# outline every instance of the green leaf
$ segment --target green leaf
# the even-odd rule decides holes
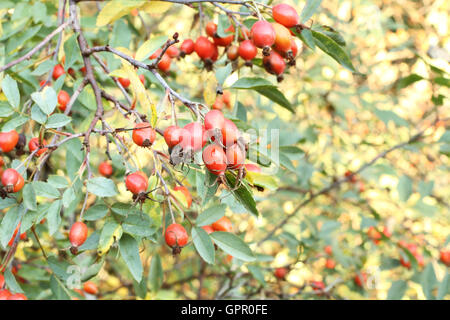
[[[292,113],[296,113],[292,106],[290,102],[287,99],[282,92],[275,87],[261,87],[263,88],[258,88],[254,90],[274,102],[292,112]]]
[[[437,281],[436,277],[432,263],[428,263],[421,275],[421,280],[420,280],[422,287],[423,292],[427,299],[429,300],[433,300],[436,298],[433,294],[434,287],[437,285]]]
[[[438,292],[436,298],[438,300],[442,300],[450,290],[450,276],[448,272],[447,272],[445,276],[441,282],[440,283],[438,288]]]
[[[400,79],[396,82],[396,86],[397,90],[403,89],[404,88],[416,82],[424,79],[423,77],[417,74],[411,74],[401,79]]]
[[[107,206],[102,204],[98,204],[89,208],[85,213],[83,217],[85,220],[89,221],[93,221],[101,219],[104,217],[105,217],[109,210]]]
[[[442,77],[437,77],[433,79],[433,80],[436,84],[448,87],[450,87],[450,79]]]
[[[300,32],[302,33],[297,33],[296,30],[293,30],[293,33],[301,40],[310,48],[314,51],[316,47],[315,43],[314,38],[310,29],[304,29]],[[296,28],[293,28],[290,30],[294,29]]]
[[[412,193],[413,189],[412,188],[412,180],[408,176],[404,175],[399,178],[398,186],[397,187],[399,195],[400,200],[404,202],[406,202],[409,198]]]
[[[255,265],[250,265],[247,267],[249,271],[253,276],[261,285],[265,286],[266,284],[264,277],[264,276],[260,267]]]
[[[15,293],[25,293],[17,282],[15,278],[15,277],[10,270],[11,269],[6,269],[4,273],[4,279],[9,290]]]
[[[226,208],[226,205],[217,205],[209,208],[202,212],[197,218],[196,222],[197,226],[205,226],[210,224],[218,220],[224,216]]]
[[[111,208],[111,210],[115,213],[124,216],[126,216],[130,214],[134,214],[139,213],[139,210],[135,207],[129,204],[121,203],[117,202],[116,204],[115,202]]]
[[[389,121],[393,121],[394,124],[398,126],[408,126],[408,122],[404,119],[399,116],[394,112],[389,110],[385,110],[375,109],[374,111],[375,115],[387,125],[388,125]]]
[[[74,200],[76,200],[76,195],[74,190],[73,187],[68,187],[63,194],[62,201],[64,207],[67,208],[69,207]]]
[[[64,114],[60,113],[56,113],[56,114],[51,115],[48,119],[45,125],[46,128],[57,128],[62,127],[66,125],[72,121],[72,118]]]
[[[61,195],[59,191],[54,187],[50,184],[45,182],[39,181],[33,181],[32,184],[37,196],[39,196],[52,199],[59,198]]]
[[[245,184],[242,181],[238,189],[234,190],[231,191],[234,197],[251,213],[256,216],[260,215],[256,207],[256,203],[251,193]],[[235,186],[236,184],[236,177],[234,177],[231,173],[227,172],[226,174],[226,178],[227,182],[230,186]]]
[[[68,290],[60,280],[54,275],[52,275],[50,279],[50,287],[52,292],[57,300],[71,300],[70,294]]]
[[[123,230],[120,224],[112,219],[106,221],[104,226],[103,226],[98,244],[97,251],[99,256],[105,255],[110,249],[114,242],[119,240],[122,236]]]
[[[5,123],[4,124],[2,127],[2,132],[8,132],[20,126],[29,121],[29,117],[27,116],[20,116],[22,115],[15,117]]]
[[[4,216],[0,226],[0,239],[1,245],[5,248],[12,237],[15,230],[20,221],[22,208],[19,206],[15,206],[7,211],[5,216]]]
[[[62,222],[60,213],[61,207],[61,202],[60,200],[56,200],[51,204],[47,214],[47,220],[49,228],[49,234],[51,235],[55,234],[58,230],[61,223]]]
[[[278,187],[278,183],[276,178],[272,175],[267,175],[262,173],[256,172],[248,171],[246,175],[246,179],[252,184],[267,189],[272,190],[276,190]]]
[[[12,107],[16,109],[19,107],[20,103],[20,93],[17,84],[17,82],[8,75],[6,75],[1,84],[2,90],[8,101]]]
[[[125,233],[121,238],[119,242],[119,250],[134,279],[138,282],[142,280],[143,268],[142,263],[139,254],[139,247],[137,241],[131,236]]]
[[[217,81],[219,85],[223,85],[228,76],[232,73],[232,64],[228,64],[225,66],[217,69],[215,73]]]
[[[98,178],[93,178],[88,180],[87,184],[87,188],[88,192],[92,193],[100,197],[111,197],[117,195],[117,189],[115,183],[110,179],[109,179],[102,177],[96,177]]]
[[[225,252],[236,258],[246,262],[250,262],[256,260],[252,252],[246,243],[241,239],[235,235],[231,233],[227,232],[218,231],[210,234],[210,237],[214,240],[215,244]]]
[[[211,173],[206,169],[205,168],[205,173],[204,186],[205,184],[204,192],[202,195],[202,205],[204,205],[215,195],[218,188],[217,177],[217,176]]]
[[[37,209],[36,194],[34,190],[33,186],[34,185],[26,183],[23,189],[23,201],[25,208],[26,208],[33,211]]]
[[[229,19],[227,15],[223,14],[221,14],[220,16],[219,14],[219,19],[216,32],[218,37],[219,37],[223,38],[228,36],[233,33],[224,31],[231,26],[231,24]]]
[[[168,39],[168,37],[166,36],[156,36],[158,37],[153,37],[149,40],[145,41],[137,50],[135,59],[139,61],[143,61],[150,57],[157,49],[161,48]]]
[[[398,281],[393,282],[388,292],[387,300],[401,300],[408,287],[406,282],[402,280],[398,280]]]
[[[215,260],[215,249],[213,244],[207,232],[201,228],[197,227],[193,227],[191,231],[194,245],[197,251],[204,261],[210,264],[214,264]]]
[[[123,231],[129,234],[141,237],[149,237],[155,233],[158,229],[151,227],[151,220],[148,215],[145,215],[141,213],[139,214],[135,214],[129,215],[122,224]]]
[[[154,254],[152,258],[150,267],[149,276],[150,285],[153,291],[158,291],[162,285],[164,275],[160,256],[156,253],[157,254]]]
[[[0,101],[0,118],[6,118],[14,114],[14,110],[13,109],[8,103],[4,101]]]
[[[46,115],[50,115],[54,110],[57,104],[57,96],[55,91],[52,87],[48,86],[47,86],[40,92],[35,92],[30,95],[33,100]]]
[[[39,64],[38,66],[31,74],[35,76],[41,76],[49,72],[53,69],[56,64],[56,62],[52,59],[50,60],[46,60]]]
[[[332,28],[328,26],[324,25],[315,25],[314,27],[313,25],[313,30],[320,32],[326,35],[332,39],[339,45],[343,47],[347,44],[341,34]]]
[[[229,88],[236,89],[253,89],[265,87],[275,87],[272,83],[267,80],[263,78],[251,77],[244,77],[239,79]]]
[[[343,48],[330,37],[320,32],[312,30],[312,34],[315,40],[316,45],[324,52],[330,56],[340,64],[352,72],[356,72],[356,71],[348,55]]]
[[[68,68],[72,67],[77,60],[81,60],[81,56],[80,52],[76,38],[76,35],[72,35],[71,37],[66,40],[65,40],[64,44],[65,60],[64,68],[68,71]]]
[[[321,4],[322,0],[307,0],[307,1],[301,12],[300,17],[300,22],[303,23],[307,22],[311,17],[317,10]]]
[[[66,178],[62,176],[56,175],[50,175],[47,180],[47,182],[56,188],[64,188],[68,187],[69,184]]]
[[[47,115],[41,111],[41,109],[35,104],[34,103],[31,109],[31,119],[39,123],[40,124],[45,124],[47,120]]]

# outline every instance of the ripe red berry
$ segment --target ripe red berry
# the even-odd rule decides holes
[[[440,253],[440,258],[441,262],[448,266],[450,266],[450,250],[448,250],[442,249]]]
[[[231,107],[231,93],[229,91],[225,90],[224,89],[222,96],[223,103],[230,109]]]
[[[311,285],[314,291],[323,291],[325,288],[325,284],[321,281],[313,281],[312,280]]]
[[[212,59],[215,54],[215,45],[209,40],[205,37],[204,36],[200,36],[196,41],[194,47],[194,49],[198,56],[203,60],[208,59]]]
[[[52,76],[54,80],[57,80],[61,75],[65,74],[65,72],[64,68],[61,64],[57,64],[54,68],[53,71]]]
[[[4,152],[5,153],[9,152],[13,150],[17,144],[19,140],[19,134],[14,130],[12,130],[8,132],[0,132],[0,151]]]
[[[252,40],[255,46],[259,48],[270,48],[275,42],[276,35],[273,27],[270,23],[266,21],[260,20],[253,25],[251,29],[251,34]]]
[[[51,86],[51,81],[49,81],[46,85],[46,79],[44,79],[39,82],[39,86],[42,87],[45,85],[46,86]]]
[[[355,175],[352,171],[348,170],[349,171],[346,171],[344,175],[346,176],[344,177],[350,177],[349,180],[351,183],[355,183],[357,180],[356,176]]]
[[[298,14],[294,8],[287,4],[282,3],[284,4],[280,4],[273,6],[272,11],[273,17],[275,21],[279,23],[288,28],[294,27],[295,25],[299,24],[299,18]]]
[[[69,240],[72,246],[74,247],[78,247],[80,246],[86,241],[88,233],[88,229],[85,223],[81,222],[75,222],[72,226],[69,233]]]
[[[324,251],[327,253],[325,254],[332,255],[332,249],[331,245],[328,245],[324,247]]]
[[[280,75],[284,72],[286,65],[285,61],[284,60],[281,56],[280,54],[275,51],[271,51],[269,55],[264,57],[263,60],[263,64],[265,68],[269,73],[274,74],[279,76]]]
[[[166,72],[168,72],[170,69],[171,63],[171,59],[167,53],[163,54],[163,55],[158,63],[158,67],[161,71]]]
[[[250,163],[248,163],[244,165],[246,170],[252,172],[262,173],[261,172],[261,168],[256,164]]]
[[[179,49],[175,46],[174,45],[170,46],[166,51],[166,54],[171,58],[175,58],[179,56]]]
[[[217,96],[215,101],[214,104],[210,107],[214,110],[215,110],[219,111],[223,109],[224,105],[223,100],[221,96]]]
[[[188,240],[188,235],[185,229],[182,225],[174,223],[168,226],[165,233],[165,238],[166,244],[170,247],[174,248],[175,247],[183,247],[187,244]]]
[[[83,290],[87,293],[94,295],[96,295],[98,292],[98,288],[96,284],[90,281],[86,281],[83,286]]]
[[[26,296],[25,295],[20,293],[15,293],[17,294],[13,294],[8,297],[7,300],[28,300]]]
[[[222,38],[220,37],[215,37],[213,38],[214,42],[217,46],[221,46],[225,47],[230,45],[233,41],[234,37],[234,32],[235,30],[233,25],[231,25],[226,29],[224,30],[226,34],[230,33],[231,32],[233,34],[227,35],[228,36]]]
[[[105,161],[101,163],[100,164],[98,170],[101,175],[108,178],[109,177],[113,174],[113,168],[109,161]]]
[[[7,168],[9,169],[4,170],[2,174],[1,181],[2,184],[5,188],[7,192],[13,192],[14,187],[19,181],[19,177],[21,176],[16,170],[12,168]]]
[[[291,46],[292,58],[295,58],[297,56],[298,50],[297,44],[294,38],[292,38],[291,41]]]
[[[216,175],[223,175],[225,171],[227,166],[226,161],[226,156],[222,148],[215,144],[209,144],[203,151],[202,157],[205,165],[210,172]]]
[[[146,179],[140,172],[136,172],[128,175],[125,180],[125,184],[127,189],[131,192],[136,195],[146,191],[148,187],[148,179]]]
[[[222,112],[218,110],[211,110],[205,115],[204,122],[205,129],[206,131],[213,130],[217,130],[215,129],[221,130],[223,127],[225,120],[225,118]]]
[[[290,50],[291,48],[291,42],[292,38],[290,33],[288,29],[282,25],[278,23],[273,23],[272,25],[274,28],[276,34],[275,43],[275,50],[279,51],[280,52],[286,52]]]
[[[326,260],[325,268],[326,267],[328,269],[334,269],[336,265],[336,263],[332,258],[331,260],[330,258]]]
[[[132,134],[132,138],[133,140],[138,146],[147,147],[151,146],[155,140],[156,136],[155,130],[151,127],[150,123],[144,122],[136,124]]]
[[[19,174],[19,177],[17,182],[14,186],[13,191],[13,193],[19,192],[23,187],[25,183],[23,176]]]
[[[48,150],[47,148],[41,148],[40,145],[39,138],[35,137],[31,139],[30,140],[28,144],[29,150],[31,152],[32,152],[38,149],[38,150],[35,154],[35,156],[39,157],[40,156]],[[47,141],[43,140],[42,143],[43,146],[45,146]]]
[[[84,66],[81,68],[80,69],[81,72],[84,76],[86,73],[86,67]]]
[[[57,99],[58,103],[58,107],[60,110],[64,112],[66,108],[66,107],[70,100],[70,96],[69,95],[66,91],[62,90],[58,93]]]
[[[190,193],[188,189],[184,186],[176,186],[172,189],[175,191],[181,191],[184,195],[186,199],[187,207],[188,208],[190,208],[192,203],[192,198]]]
[[[201,150],[206,143],[207,142],[207,138],[204,126],[197,122],[193,122],[184,126],[184,128],[188,133],[187,140],[186,144],[195,152]]]
[[[213,223],[212,224],[211,226],[214,230],[215,231],[232,232],[233,230],[232,222],[231,221],[228,217],[224,216],[223,217]]]
[[[209,234],[210,234],[215,231],[212,226],[208,225],[206,226],[202,226],[201,228]]]
[[[239,137],[239,131],[235,124],[231,120],[227,119],[225,119],[224,124],[221,131],[222,135],[222,141],[223,145],[228,147],[229,146],[235,143]]]
[[[206,34],[211,37],[215,37],[215,36],[217,29],[217,25],[213,21],[209,21],[206,25],[205,28]]]
[[[275,277],[281,280],[285,278],[289,271],[287,268],[283,267],[279,268],[276,268],[274,272]]]
[[[3,274],[0,273],[0,289],[2,289],[5,283],[5,280]]]
[[[146,80],[144,75],[142,74],[138,76],[140,77],[139,78],[142,84],[145,86],[145,84]]]
[[[239,48],[237,46],[233,45],[227,49],[227,55],[228,59],[232,61],[236,60],[239,56]]]
[[[365,272],[361,272],[361,273],[355,275],[354,280],[355,284],[360,287],[363,287],[364,285],[367,281],[367,274]]]
[[[249,61],[255,58],[257,54],[257,49],[256,47],[251,40],[243,40],[239,46],[239,56],[246,61]]]
[[[0,289],[0,300],[8,300],[8,298],[12,295],[9,290],[5,289]]]
[[[370,226],[367,232],[368,235],[375,244],[378,245],[382,237],[381,233],[380,232],[376,230],[374,226]]]
[[[166,142],[166,143],[170,149],[174,147],[182,142],[184,139],[186,144],[188,139],[189,133],[186,129],[178,127],[179,126],[169,126],[164,132],[164,138]]]
[[[124,88],[128,88],[130,84],[130,80],[126,78],[123,78],[119,77],[118,80],[120,83]]]
[[[409,269],[410,267],[411,269],[411,262],[409,260],[405,259],[401,256],[400,259],[400,264],[405,267]]]
[[[246,157],[246,153],[244,147],[238,144],[234,144],[227,148],[226,152],[227,164],[228,168],[235,170],[240,169],[244,164]]]
[[[193,40],[191,39],[187,39],[183,41],[180,47],[180,51],[185,55],[189,55],[193,52],[194,52],[195,45]]]

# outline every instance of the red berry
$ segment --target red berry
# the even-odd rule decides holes
[[[13,193],[19,192],[23,187],[25,183],[24,178],[19,173],[19,177],[17,182],[14,186],[13,191]]]
[[[54,68],[53,71],[52,76],[54,80],[57,80],[61,75],[65,74],[65,72],[64,68],[61,64],[57,64]]]
[[[226,156],[222,148],[215,144],[209,144],[203,151],[202,157],[205,165],[210,172],[216,175],[223,175],[225,171],[227,166],[226,161]]]
[[[8,300],[8,299],[12,294],[8,291],[10,290],[4,289],[0,289],[0,300]]]
[[[188,189],[184,186],[175,186],[173,189],[176,191],[181,191],[184,195],[186,199],[187,207],[188,208],[190,208],[192,203],[192,198],[190,193]]]
[[[40,156],[48,150],[47,148],[43,148],[41,147],[39,142],[39,138],[35,137],[31,139],[30,140],[28,144],[29,150],[31,153],[37,149],[39,149],[35,154],[35,156],[39,157]],[[45,146],[47,141],[43,140],[42,143],[43,146]]]
[[[215,231],[232,232],[233,230],[232,222],[231,221],[228,217],[224,216],[223,217],[216,221],[211,225],[214,230]]]
[[[324,251],[327,253],[325,254],[332,255],[332,249],[331,245],[328,245],[324,247]]]
[[[5,280],[3,274],[0,274],[0,289],[2,289],[5,283]]]
[[[278,51],[282,52],[286,52],[290,50],[291,48],[291,42],[292,38],[290,33],[288,29],[282,25],[278,23],[273,23],[272,25],[274,28],[276,34],[275,43],[275,49]]]
[[[266,21],[260,20],[253,25],[251,29],[251,34],[252,40],[255,46],[259,48],[271,47],[275,42],[276,35],[273,27],[270,23]]]
[[[222,142],[224,146],[229,146],[235,143],[239,137],[239,131],[235,124],[230,120],[229,119],[225,119],[224,124],[222,128]]]
[[[13,294],[6,299],[8,300],[28,300],[26,296],[25,295],[20,293],[15,293],[17,294]]]
[[[294,38],[292,38],[291,41],[291,47],[292,57],[295,58],[297,56],[298,50],[297,44]]]
[[[173,45],[171,46],[166,50],[166,54],[171,58],[175,58],[179,56],[179,49],[175,46]]]
[[[80,246],[86,241],[88,233],[88,229],[85,223],[81,222],[75,222],[72,226],[69,233],[69,240],[72,246],[74,247],[78,247]]]
[[[51,81],[49,81],[46,85],[46,81],[48,80],[44,79],[39,82],[39,86],[42,87],[45,85],[47,86],[51,86]]]
[[[57,99],[58,103],[58,107],[60,110],[64,112],[66,108],[66,107],[70,100],[70,96],[69,95],[66,91],[62,90],[58,93]]]
[[[245,168],[247,171],[261,173],[261,169],[258,165],[251,163],[247,163],[249,164],[245,164]]]
[[[356,274],[354,278],[354,281],[357,286],[362,287],[363,287],[367,280],[367,274],[364,272],[359,273],[361,274]]]
[[[19,134],[14,130],[12,130],[8,132],[0,132],[0,151],[4,152],[5,153],[9,152],[13,150],[17,144],[19,140]]]
[[[142,84],[145,86],[145,84],[146,80],[144,75],[142,74],[138,76],[140,77],[139,78]]]
[[[176,247],[183,247],[187,244],[188,240],[188,235],[185,229],[182,225],[174,223],[168,226],[165,233],[165,240],[167,245],[173,248]]]
[[[251,40],[243,40],[239,46],[239,56],[243,59],[247,61],[249,61],[255,58],[257,54],[257,49],[256,47]]]
[[[355,183],[357,180],[356,176],[355,175],[352,171],[348,170],[349,171],[346,171],[344,175],[346,176],[344,177],[350,177],[349,180],[351,183]]]
[[[170,71],[171,59],[167,53],[163,54],[163,55],[158,63],[158,67],[161,71],[166,72]]]
[[[405,260],[401,255],[400,260],[400,264],[405,267],[409,269],[410,267],[411,269],[411,262],[409,260]]]
[[[123,78],[119,77],[118,80],[120,83],[124,88],[128,88],[130,84],[130,80],[126,78]]]
[[[200,36],[196,41],[194,47],[195,51],[199,57],[203,60],[208,59],[212,59],[215,54],[215,45],[209,40],[205,37],[204,36]]]
[[[225,105],[229,108],[231,108],[231,95],[229,91],[225,90],[224,89],[222,96],[223,103],[225,103]]]
[[[230,46],[227,50],[227,55],[228,59],[232,61],[236,60],[239,56],[239,48],[237,46],[233,45],[234,46]]]
[[[94,295],[96,295],[98,292],[98,288],[96,284],[90,281],[86,281],[83,286],[83,290],[87,293]]]
[[[299,18],[298,14],[294,8],[287,4],[282,3],[284,4],[280,4],[273,6],[272,11],[273,17],[275,21],[279,23],[288,28],[294,27],[295,25],[299,24]]]
[[[211,37],[215,37],[216,32],[217,30],[217,26],[213,21],[209,21],[206,25],[205,30],[207,35]]]
[[[2,185],[5,187],[8,192],[12,192],[14,187],[19,181],[20,174],[14,169],[13,168],[9,168],[5,170],[4,170],[2,174],[1,181]]]
[[[187,39],[185,40],[184,40],[180,47],[180,51],[185,54],[189,55],[193,52],[194,52],[195,45],[193,40],[191,39]]]
[[[323,291],[325,288],[325,284],[321,281],[313,281],[312,280],[311,285],[314,291]]]
[[[271,51],[269,55],[264,57],[263,60],[263,64],[265,68],[269,73],[277,75],[281,75],[284,71],[286,66],[286,64],[284,60],[281,56],[280,54],[275,51]]]
[[[233,41],[234,37],[234,34],[231,34],[227,36],[222,38],[220,37],[215,37],[213,38],[214,42],[217,46],[221,46],[225,47],[230,45]],[[234,33],[234,29],[235,30],[233,25],[231,25],[226,29],[224,30],[227,35],[230,32]]]
[[[222,129],[225,121],[225,118],[222,112],[218,110],[211,110],[205,115],[204,122],[205,129],[206,131],[213,130],[217,129],[220,130]]]
[[[442,249],[440,253],[440,258],[441,262],[448,266],[450,266],[450,250],[448,250]]]
[[[206,226],[202,226],[201,228],[207,232],[209,234],[210,234],[215,231],[212,226],[208,225]]]
[[[332,259],[328,259],[327,258],[325,267],[328,269],[334,269],[336,264],[334,260]]]
[[[113,174],[113,168],[111,164],[107,161],[103,161],[105,162],[100,163],[98,170],[101,175],[108,178],[109,177]]]
[[[86,68],[84,65],[81,69],[80,67],[80,70],[84,76],[86,73]]]
[[[136,195],[146,191],[148,187],[148,179],[145,178],[141,173],[137,172],[129,174],[126,178],[125,183],[127,189],[131,192]]]
[[[193,122],[184,126],[184,129],[189,133],[187,137],[188,139],[186,143],[195,152],[201,150],[206,143],[207,142],[207,138],[204,126],[197,122]]]
[[[147,147],[151,146],[155,140],[156,136],[155,130],[152,128],[150,124],[146,122],[141,122],[143,123],[138,123],[136,124],[132,134],[132,138],[133,140],[138,146]]]
[[[275,277],[281,280],[285,278],[289,271],[287,268],[282,267],[280,268],[276,268],[274,273]]]
[[[215,110],[219,111],[223,109],[224,105],[223,100],[221,96],[217,96],[215,101],[211,108],[214,110]]]
[[[226,151],[227,165],[230,169],[232,169],[236,170],[241,168],[244,164],[246,157],[246,153],[244,148],[238,144],[233,144],[232,146],[228,147]]]
[[[182,139],[186,144],[188,139],[189,133],[186,129],[178,127],[179,126],[169,126],[164,132],[164,138],[169,148],[173,148],[174,147],[182,142]]]
[[[367,232],[368,235],[376,245],[378,245],[382,237],[381,233],[376,230],[375,227],[371,226],[370,226]]]

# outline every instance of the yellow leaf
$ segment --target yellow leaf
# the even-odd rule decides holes
[[[123,16],[129,14],[133,9],[141,7],[146,1],[126,0],[111,0],[104,6],[100,12],[97,17],[96,26],[101,27],[112,23]]]
[[[247,171],[246,178],[249,182],[255,185],[272,190],[276,190],[278,186],[278,182],[276,178],[274,176],[252,171]]]
[[[127,73],[122,69],[118,69],[111,71],[109,74],[109,76],[114,77],[121,78],[125,78],[127,77]]]
[[[140,9],[150,14],[161,14],[169,10],[173,3],[160,1],[151,0],[147,2],[140,8]]]
[[[156,37],[153,37],[150,39],[144,42],[138,49],[136,53],[135,59],[139,61],[142,61],[148,58],[152,54],[166,42],[168,38],[167,36],[160,36]]]
[[[188,206],[187,200],[186,197],[182,191],[176,191],[169,187],[169,189],[171,193],[175,198],[183,207],[187,208]]]
[[[203,93],[203,95],[205,102],[208,106],[212,106],[215,103],[217,94],[216,91],[217,87],[217,83],[215,78],[216,77],[211,75],[211,73],[209,73],[204,79],[205,87]]]

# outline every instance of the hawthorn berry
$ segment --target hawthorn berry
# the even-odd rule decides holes
[[[227,47],[228,46],[232,43],[234,38],[234,34],[233,34],[235,30],[233,25],[231,24],[228,28],[224,30],[226,34],[231,33],[229,32],[233,33],[225,37],[215,37],[213,38],[214,42],[217,46]]]
[[[200,227],[209,234],[210,234],[215,231],[212,226],[208,225]]]
[[[281,268],[276,268],[274,272],[275,277],[281,280],[285,279],[285,278],[289,271],[288,269],[284,267],[279,267]]]
[[[134,194],[137,195],[146,191],[148,187],[148,179],[143,175],[139,172],[135,172],[128,175],[125,180],[125,184],[127,189],[128,190]]]
[[[5,289],[0,289],[0,300],[8,300],[8,298],[12,295],[9,290]]]
[[[209,21],[206,25],[205,28],[206,34],[211,37],[215,37],[217,29],[217,25],[213,21]]]
[[[7,168],[9,169],[4,170],[2,174],[1,181],[2,185],[3,185],[7,192],[13,192],[14,188],[17,183],[21,183],[19,177],[21,176],[16,170],[12,168]]]
[[[209,131],[210,130],[221,130],[223,127],[225,120],[225,118],[222,112],[218,110],[211,110],[205,115],[204,122],[205,130]]]
[[[18,180],[16,184],[15,184],[13,189],[13,193],[19,192],[23,187],[25,183],[25,181],[22,175],[19,174]]]
[[[325,268],[326,267],[328,269],[334,269],[336,265],[336,263],[332,258],[331,260],[330,258],[326,260]]]
[[[39,87],[50,86],[51,86],[51,82],[49,80],[48,83],[46,79],[44,79],[39,82]]]
[[[195,46],[194,41],[191,39],[185,39],[180,46],[180,56],[189,55],[193,52],[194,52]]]
[[[376,230],[374,226],[370,226],[367,232],[368,235],[371,240],[377,245],[379,244],[381,239],[382,239],[382,236],[380,232]]]
[[[325,253],[331,256],[332,254],[332,249],[331,245],[328,245],[324,247],[324,251],[327,252]]]
[[[272,25],[275,31],[276,35],[275,42],[274,47],[275,45],[275,50],[282,52],[287,52],[292,49],[291,48],[291,42],[292,38],[290,33],[288,29],[282,25],[278,23],[273,23]]]
[[[294,27],[295,26],[299,24],[299,17],[297,12],[292,6],[282,3],[284,4],[280,4],[273,6],[272,10],[272,14],[275,21],[279,23],[288,28]]]
[[[214,43],[213,43],[205,37],[204,36],[200,36],[196,41],[194,47],[194,49],[198,56],[203,60],[208,59],[212,59],[215,53],[215,47]]]
[[[233,45],[227,49],[227,55],[228,59],[232,61],[236,60],[239,56],[239,48],[237,46]]]
[[[366,282],[367,282],[367,274],[364,272],[362,272],[355,275],[354,280],[355,284],[360,287],[363,287]]]
[[[98,292],[98,288],[96,284],[90,281],[88,281],[84,283],[83,288],[84,291],[89,294],[96,295]]]
[[[58,103],[58,108],[63,112],[65,111],[66,107],[70,100],[70,96],[66,91],[62,90],[58,93],[57,99]]]
[[[179,56],[179,49],[175,46],[174,45],[170,46],[166,51],[166,54],[171,58],[175,58]]]
[[[229,146],[235,143],[239,137],[239,131],[237,127],[234,123],[234,122],[228,119],[225,119],[224,124],[221,131],[222,135],[222,142],[224,146]]]
[[[156,135],[155,131],[148,122],[142,122],[136,124],[132,134],[132,138],[135,144],[139,146],[146,147],[150,147],[153,143],[155,141]]]
[[[54,67],[53,71],[52,76],[54,80],[56,80],[65,73],[64,67],[60,64],[58,64]]]
[[[142,84],[145,86],[146,80],[144,75],[142,74],[138,76],[140,77],[139,78]]]
[[[281,56],[280,54],[275,51],[271,51],[269,55],[264,57],[263,60],[263,64],[267,72],[274,74],[278,76],[280,82],[280,77],[284,71],[286,66],[286,64],[284,60]]]
[[[35,137],[31,139],[30,140],[28,144],[29,150],[31,152],[38,150],[35,154],[35,156],[39,157],[49,149],[41,147],[41,145],[39,141],[39,138]],[[44,139],[42,142],[42,145],[46,145],[46,141]]]
[[[312,281],[311,284],[312,289],[316,292],[320,292],[324,290],[325,288],[325,284],[321,281]]]
[[[440,253],[440,258],[441,262],[445,264],[446,266],[450,266],[450,250],[448,250],[442,249]]]
[[[210,107],[214,110],[218,110],[219,111],[223,109],[224,105],[223,100],[221,96],[217,96],[215,101],[213,105]]]
[[[227,106],[227,108],[231,109],[231,93],[229,91],[225,90],[224,89],[222,96],[223,103]]]
[[[193,123],[186,124],[184,127],[188,134],[187,137],[187,146],[191,148],[194,152],[201,150],[206,143],[207,142],[207,138],[205,130],[205,127],[201,124],[197,122],[191,122]],[[183,138],[183,143],[184,141],[184,136]]]
[[[175,223],[173,223],[167,227],[165,234],[165,241],[167,245],[173,249],[173,254],[179,254],[181,250],[181,248],[185,246],[187,244],[188,240],[188,236],[187,232],[183,226],[179,224]]]
[[[19,135],[16,130],[12,130],[8,132],[0,132],[0,151],[1,151],[5,153],[12,151],[16,146],[19,140]]]
[[[164,138],[166,143],[169,148],[170,149],[174,147],[182,142],[182,139],[186,143],[188,139],[186,138],[189,136],[189,132],[185,129],[177,126],[169,126],[164,132]]]
[[[82,245],[86,241],[88,233],[88,229],[85,223],[81,222],[75,222],[72,226],[69,233],[69,240],[73,248],[77,248]]]
[[[128,88],[130,84],[131,83],[129,79],[125,78],[123,78],[119,77],[118,80],[120,83],[124,88]]]
[[[349,170],[345,172],[344,176],[348,178],[351,183],[356,183],[357,179],[355,175],[352,171]]]
[[[3,274],[0,273],[0,289],[2,289],[5,283],[5,280]]]
[[[168,72],[170,69],[171,64],[171,60],[170,56],[166,53],[164,53],[157,65],[159,69],[160,70],[164,72]]]
[[[113,168],[109,161],[103,161],[105,162],[101,162],[98,169],[100,174],[103,176],[108,178],[109,177],[113,174]]]
[[[263,54],[266,55],[270,52],[270,48],[275,42],[276,34],[272,24],[266,21],[260,20],[253,25],[251,29],[251,37],[253,42],[255,46],[259,48],[263,48]]]
[[[8,297],[7,300],[28,300],[26,296],[25,295],[20,293],[15,293],[17,294],[13,294]]]
[[[240,43],[238,51],[239,52],[239,56],[246,61],[250,61],[256,57],[257,53],[257,49],[256,47],[251,40],[245,40]]]
[[[234,170],[240,169],[244,164],[246,157],[246,153],[244,147],[238,144],[234,144],[232,145],[226,149],[227,167]]]
[[[190,193],[188,189],[184,186],[176,186],[172,189],[175,191],[181,191],[184,195],[186,199],[187,207],[188,208],[190,208],[192,203],[192,198]]]
[[[233,230],[232,222],[231,221],[228,217],[224,216],[223,217],[213,223],[212,224],[211,226],[214,230],[215,231],[232,232]]]
[[[226,156],[222,148],[215,144],[210,144],[203,150],[202,157],[204,163],[208,170],[215,175],[220,176],[224,174],[227,166],[226,161]]]

